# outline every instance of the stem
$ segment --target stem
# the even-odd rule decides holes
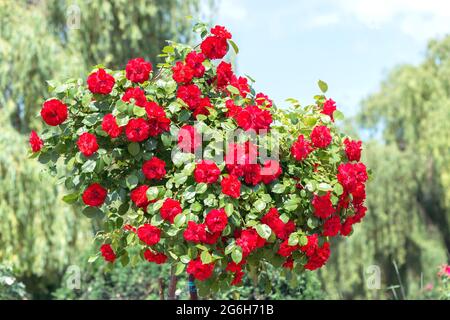
[[[195,285],[195,279],[193,275],[189,273],[188,286],[190,296],[190,300],[198,300],[197,289]]]
[[[168,300],[175,300],[175,296],[177,281],[177,277],[175,274],[175,267],[173,266],[172,265],[171,270],[170,281],[168,291]]]
[[[159,292],[160,300],[165,300],[164,292],[165,286],[164,281],[161,277],[158,279],[159,287]]]

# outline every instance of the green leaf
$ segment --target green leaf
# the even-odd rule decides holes
[[[224,251],[224,252],[227,256],[229,254],[235,249],[236,245],[233,241],[231,244],[230,242],[229,246],[228,244]]]
[[[228,203],[226,204],[224,209],[228,217],[232,215],[234,211],[234,207],[232,203]]]
[[[159,191],[158,187],[150,187],[147,189],[146,196],[147,194],[147,199],[151,201],[157,199],[159,192]]]
[[[135,105],[133,108],[133,114],[138,117],[142,117],[145,116],[146,112],[145,108],[141,107]]]
[[[183,272],[185,268],[185,264],[180,262],[176,264],[175,271],[175,275],[179,275]]]
[[[271,228],[268,225],[264,224],[260,224],[256,226],[256,230],[257,232],[262,238],[267,239],[269,238],[272,232]]]
[[[203,264],[208,264],[212,262],[212,258],[211,254],[207,251],[202,251],[201,255],[200,256],[201,260]]]
[[[93,172],[95,169],[96,165],[96,161],[91,159],[88,159],[82,166],[82,172],[87,173]]]
[[[319,183],[318,187],[317,187],[319,191],[328,191],[332,190],[332,187],[327,183]]]
[[[86,217],[93,219],[101,218],[105,215],[104,214],[98,207],[93,207],[87,206],[89,207],[85,207],[82,212]]]
[[[161,135],[161,139],[162,141],[164,146],[166,147],[170,147],[172,142],[172,138],[170,134],[168,133],[164,133]]]
[[[258,201],[255,201],[253,205],[256,210],[260,212],[264,210],[266,207],[266,203],[260,199],[256,200]]]
[[[132,156],[136,156],[138,155],[140,151],[140,147],[139,143],[135,142],[133,142],[128,145],[128,151]]]
[[[96,261],[99,257],[98,253],[97,255],[91,256],[88,258],[88,263],[92,263]]]
[[[186,216],[184,214],[180,213],[181,214],[177,214],[174,219],[174,225],[179,228],[184,225],[184,224],[186,221]]]
[[[291,234],[288,239],[288,245],[293,246],[297,245],[299,240],[298,238],[298,234],[294,232],[292,233]]]
[[[304,246],[307,245],[308,241],[308,239],[306,235],[302,235],[299,239],[299,241],[298,242],[300,246]]]
[[[318,83],[318,85],[320,89],[323,93],[326,93],[328,89],[328,87],[327,83],[321,80],[319,80]]]
[[[336,194],[336,195],[340,196],[343,192],[343,188],[341,184],[340,183],[336,183],[333,188],[333,189]]]
[[[76,193],[74,193],[68,194],[62,197],[62,200],[67,203],[70,204],[74,203],[78,200],[79,194],[77,191]]]
[[[131,175],[127,177],[126,182],[127,186],[129,189],[133,189],[137,186],[139,181],[137,176],[133,175]]]
[[[237,55],[239,53],[239,49],[235,42],[230,39],[228,41],[233,48],[233,49]]]
[[[283,193],[284,192],[286,187],[284,187],[286,186],[280,183],[278,183],[274,185],[272,189],[272,192],[279,194]]]
[[[207,191],[208,185],[205,183],[200,183],[196,186],[195,190],[197,194],[202,194]]]
[[[228,84],[227,89],[230,93],[237,95],[240,95],[240,91],[235,87],[231,85],[229,85]]]
[[[231,256],[233,261],[237,264],[241,262],[242,260],[242,248],[239,246],[235,246],[233,251],[232,252]]]
[[[337,110],[336,109],[333,113],[333,117],[335,121],[339,121],[344,120],[344,115],[341,111]]]

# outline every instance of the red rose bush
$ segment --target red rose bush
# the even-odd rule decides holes
[[[322,93],[315,96],[315,104],[303,107],[294,99],[288,99],[290,107],[281,109],[265,94],[254,92],[252,79],[235,74],[231,64],[223,60],[232,48],[238,51],[231,34],[223,27],[217,26],[208,31],[203,23],[195,26],[203,40],[195,48],[170,42],[161,55],[166,60],[154,68],[150,62],[140,58],[129,60],[124,70],[113,71],[99,65],[84,79],[60,83],[50,82],[52,98],[44,102],[40,115],[47,126],[40,135],[33,131],[30,136],[31,150],[41,163],[45,163],[69,192],[62,200],[81,205],[85,216],[102,220],[105,226],[96,236],[99,253],[110,267],[119,260],[122,264],[135,263],[140,259],[151,263],[172,265],[176,275],[185,272],[195,277],[202,294],[240,284],[247,273],[255,274],[268,263],[292,273],[318,269],[325,265],[331,253],[330,240],[334,237],[351,235],[354,224],[361,222],[365,215],[365,184],[368,179],[367,168],[360,162],[362,143],[340,133],[334,122],[343,118],[334,101],[326,97],[327,85],[319,80]]]

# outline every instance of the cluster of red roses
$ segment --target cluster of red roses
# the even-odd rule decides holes
[[[340,234],[347,235],[352,231],[352,225],[361,221],[365,214],[365,183],[368,177],[364,164],[360,163],[361,151],[361,142],[345,139],[345,155],[350,162],[338,165],[337,179],[344,189],[337,205],[333,205],[330,191],[324,195],[314,194],[311,201],[314,215],[322,221],[322,231],[308,235],[306,244],[289,245],[289,236],[299,228],[293,220],[282,219],[277,208],[270,208],[259,221],[268,226],[278,240],[270,242],[262,237],[254,227],[234,228],[232,235],[223,236],[223,232],[230,222],[224,208],[212,209],[205,213],[203,222],[188,221],[183,233],[185,243],[213,245],[221,253],[231,238],[240,249],[243,258],[240,262],[228,261],[225,270],[233,274],[232,285],[241,283],[247,258],[252,252],[269,244],[278,245],[277,254],[284,259],[284,267],[292,269],[294,265],[293,252],[301,251],[308,259],[304,269],[314,270],[325,264],[330,254],[330,242],[321,240]],[[182,61],[177,61],[171,69],[172,79],[177,83],[176,98],[182,100],[195,119],[200,115],[208,116],[214,108],[213,97],[219,96],[224,99],[226,110],[224,116],[230,118],[245,131],[253,130],[257,132],[270,130],[272,123],[272,101],[262,93],[250,96],[250,87],[246,78],[235,75],[230,64],[223,61],[217,64],[212,76],[206,76],[205,60],[223,59],[228,50],[228,41],[232,36],[224,27],[216,26],[200,45],[200,51],[193,50],[187,53]],[[222,171],[216,163],[210,160],[203,160],[196,163],[193,175],[195,182],[211,185],[220,183],[221,193],[234,199],[240,199],[242,182],[251,187],[261,183],[269,185],[284,173],[282,163],[276,160],[267,160],[262,165],[257,163],[258,147],[248,140],[244,143],[233,143],[229,145],[225,156],[226,172]],[[116,117],[111,113],[104,114],[101,127],[111,140],[122,139],[127,146],[128,142],[140,143],[170,130],[171,121],[163,107],[147,99],[146,93],[139,85],[151,80],[152,64],[139,57],[128,62],[125,73],[132,86],[123,90],[122,101],[144,109],[143,116],[131,118],[125,126],[119,126]],[[290,147],[290,154],[297,164],[302,163],[317,149],[327,149],[334,139],[326,123],[320,123],[311,130],[309,137],[300,134]],[[165,237],[163,229],[145,222],[138,227],[127,224],[122,228],[127,232],[134,232],[146,248],[142,255],[146,260],[159,264],[167,262],[168,256],[163,252],[158,252],[154,247]],[[111,93],[116,85],[116,79],[101,68],[87,77],[87,86],[92,94],[105,97]],[[68,106],[58,99],[50,99],[44,103],[41,113],[43,121],[51,126],[57,126],[65,122],[69,115]],[[171,169],[161,158],[153,156],[142,162],[141,171],[145,179],[156,184],[167,179]],[[193,153],[202,145],[201,136],[193,125],[183,124],[178,133],[178,149],[185,153]],[[83,202],[88,206],[98,207],[104,204],[108,195],[108,190],[97,182],[87,186],[82,195]],[[171,226],[178,215],[183,213],[182,203],[173,196],[165,198],[159,209],[160,217]],[[206,280],[214,274],[215,262],[204,263],[199,256],[189,261],[186,271],[199,280]],[[82,132],[77,139],[76,144],[80,152],[86,157],[91,157],[100,149],[96,134],[89,132]],[[132,189],[129,196],[136,207],[147,211],[147,207],[158,199],[148,200],[149,184],[141,184]],[[332,122],[336,106],[331,98],[317,106],[318,112],[329,116]],[[114,262],[117,256],[110,244],[102,244],[100,251],[106,261]],[[40,152],[45,142],[33,131],[30,136],[30,142],[33,152]],[[355,214],[346,217],[342,213],[351,206]],[[202,92],[201,86],[208,86],[208,92]],[[237,102],[238,98],[246,102],[242,106]],[[297,187],[302,188],[300,182]]]

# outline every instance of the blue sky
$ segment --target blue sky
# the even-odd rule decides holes
[[[238,73],[251,75],[256,81],[256,90],[265,92],[281,107],[287,97],[298,98],[304,106],[312,101],[312,96],[318,92],[317,80],[322,79],[330,85],[328,95],[337,102],[338,107],[348,115],[353,115],[358,110],[361,99],[376,91],[380,83],[394,66],[404,63],[418,64],[424,55],[428,38],[440,37],[450,31],[450,1],[444,0],[299,0],[280,0],[276,1],[264,0],[219,0],[217,13],[213,15],[214,22],[228,27],[240,49],[237,61]]]

